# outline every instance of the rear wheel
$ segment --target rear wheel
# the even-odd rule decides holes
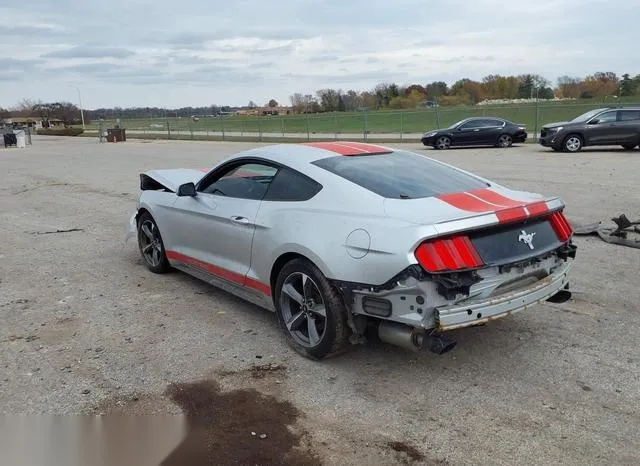
[[[637,146],[634,144],[623,144],[622,147],[626,150],[632,150]]]
[[[576,152],[580,151],[583,145],[583,142],[580,136],[576,135],[577,134],[573,134],[566,137],[563,142],[563,147],[564,151],[569,152]]]
[[[349,347],[349,331],[347,321],[347,310],[338,292],[329,282],[315,265],[304,259],[295,259],[284,265],[276,280],[274,301],[278,321],[288,343],[295,351],[308,358],[317,360],[341,353]]]
[[[503,148],[507,148],[511,146],[513,142],[513,141],[512,137],[508,134],[503,134],[501,135],[500,135],[497,142],[497,146]]]
[[[434,145],[435,148],[441,150],[445,150],[450,148],[451,144],[451,140],[450,138],[445,136],[440,136],[436,141]]]
[[[139,217],[137,223],[139,249],[143,259],[148,269],[155,273],[167,273],[171,268],[167,258],[160,232],[151,214],[147,212],[143,212]]]

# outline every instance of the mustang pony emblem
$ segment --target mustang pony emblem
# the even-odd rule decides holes
[[[523,230],[521,230],[520,234],[517,241],[526,243],[529,247],[530,249],[534,249],[533,242],[533,237],[536,233],[535,232],[531,233],[527,233]]]

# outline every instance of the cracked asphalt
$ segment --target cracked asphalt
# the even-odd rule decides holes
[[[379,343],[368,343],[341,357],[320,363],[307,361],[288,349],[279,334],[273,315],[178,272],[158,277],[144,269],[133,241],[124,246],[124,227],[135,205],[140,172],[150,168],[207,167],[222,157],[257,144],[249,143],[129,140],[125,143],[99,143],[93,138],[36,137],[27,149],[0,149],[0,412],[7,414],[74,414],[118,411],[133,414],[170,413],[175,419],[189,403],[182,396],[180,407],[167,395],[167,387],[210,379],[227,391],[254,389],[296,409],[296,424],[305,434],[302,448],[281,432],[282,449],[303,448],[311,464],[640,464],[640,288],[640,250],[608,244],[595,237],[577,237],[578,257],[573,271],[572,300],[562,304],[547,303],[482,327],[456,331],[457,348],[443,356],[410,353]],[[625,212],[632,219],[640,218],[640,196],[637,186],[640,152],[609,148],[571,154],[553,153],[534,144],[502,149],[486,148],[437,151],[425,149],[419,144],[396,144],[451,163],[519,189],[560,195],[567,204],[567,216],[573,223],[610,222],[610,218]],[[248,376],[249,371],[266,364],[278,365],[278,373],[265,377]],[[163,456],[182,440],[177,433],[164,447]],[[231,428],[250,431],[251,425]]]

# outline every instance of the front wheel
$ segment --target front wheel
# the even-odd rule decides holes
[[[632,150],[637,146],[634,144],[623,144],[622,147],[626,150]]]
[[[436,141],[434,145],[435,148],[439,150],[445,150],[450,148],[451,144],[451,140],[450,138],[445,136],[440,136]]]
[[[274,300],[277,318],[288,344],[298,353],[311,359],[318,360],[338,354],[347,349],[349,345],[349,330],[347,322],[347,309],[339,293],[329,282],[315,265],[304,259],[294,259],[286,264],[279,273],[276,282]]]
[[[167,258],[162,238],[160,232],[154,219],[151,214],[145,211],[139,217],[137,222],[139,250],[148,269],[155,273],[167,273],[171,268]]]
[[[563,143],[563,147],[564,151],[569,152],[579,152],[583,145],[582,139],[577,135],[570,135],[565,138]]]

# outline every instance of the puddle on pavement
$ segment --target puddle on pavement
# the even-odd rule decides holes
[[[160,465],[165,466],[217,464],[243,464],[320,465],[320,461],[308,444],[308,435],[303,431],[296,431],[295,424],[300,413],[289,401],[279,401],[275,397],[263,394],[253,389],[242,389],[223,392],[215,381],[204,381],[192,383],[170,385],[165,394],[185,412],[189,430],[183,441]]]

